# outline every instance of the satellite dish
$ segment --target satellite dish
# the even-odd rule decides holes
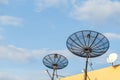
[[[79,31],[74,33],[69,36],[66,42],[66,47],[67,45],[68,50],[77,56],[86,58],[85,73],[84,80],[87,80],[87,72],[88,62],[88,58],[92,58],[100,56],[104,54],[109,48],[109,42],[107,38],[102,34],[95,31],[87,30],[81,30],[83,31]]]
[[[107,61],[107,62],[113,65],[113,61],[114,63],[116,61],[118,56],[117,53],[112,53],[108,56]]]
[[[54,80],[54,77],[56,76],[57,79],[58,77],[57,70],[65,68],[68,64],[68,59],[62,55],[58,54],[54,53],[56,54],[50,54],[46,55],[43,59],[43,64],[47,67],[54,70],[53,71],[52,77],[46,69],[46,71],[49,75],[51,79],[52,80]],[[55,74],[56,74],[57,75],[55,75]]]

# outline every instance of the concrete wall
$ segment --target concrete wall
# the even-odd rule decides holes
[[[97,70],[93,70],[95,71],[88,72],[88,79],[86,80],[120,80],[120,65],[114,65],[116,66],[106,67],[108,68],[104,68]],[[84,80],[84,74],[78,74],[76,75],[70,76],[63,78],[59,79],[62,80]]]

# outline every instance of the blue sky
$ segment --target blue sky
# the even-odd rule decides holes
[[[66,46],[66,41],[67,39],[72,33],[83,30],[91,30],[99,32],[103,34],[109,39],[110,43],[110,47],[108,51],[103,55],[97,58],[92,59],[89,61],[92,61],[94,70],[95,69],[99,69],[104,67],[111,66],[111,65],[106,62],[106,58],[107,58],[109,54],[114,52],[119,54],[120,53],[119,49],[120,37],[120,1],[118,0],[0,0],[0,65],[0,80],[49,80],[49,79],[48,75],[43,71],[47,69],[43,64],[42,61],[43,57],[47,55],[47,54],[56,53],[63,55],[68,58],[69,62],[69,64],[66,68],[61,70],[58,72],[60,75],[67,76],[81,73],[81,70],[84,68],[85,60],[84,58],[78,57],[69,52]],[[119,64],[120,59],[119,55],[118,58],[115,64]],[[49,69],[50,73],[53,71]],[[89,69],[90,71],[90,67],[88,67]]]

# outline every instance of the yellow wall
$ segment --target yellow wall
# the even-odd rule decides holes
[[[95,71],[88,72],[88,77],[90,78],[86,80],[120,80],[120,65],[114,65],[116,66],[106,67],[108,68],[104,68],[97,70],[93,70]],[[70,76],[63,78],[59,79],[62,80],[84,80],[84,74],[78,74],[76,75]]]

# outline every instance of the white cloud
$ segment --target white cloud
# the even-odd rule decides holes
[[[39,70],[38,71],[28,71],[21,74],[16,74],[16,73],[14,73],[14,71],[11,72],[0,72],[0,80],[48,80],[50,78],[47,76],[47,74],[43,73],[43,71],[39,71]],[[19,73],[20,71],[18,70]],[[40,75],[42,75],[40,76]],[[41,77],[41,76],[43,76]]]
[[[34,58],[40,55],[36,53],[38,52],[35,52],[33,53],[22,48],[18,48],[12,45],[7,45],[9,46],[0,46],[0,59],[5,59],[12,60],[23,61],[28,60],[32,58]]]
[[[120,41],[120,34],[110,33],[105,33],[104,35],[110,39],[119,39]]]
[[[67,50],[51,50],[47,49],[33,50],[29,50],[21,48],[15,47],[17,46],[9,45],[7,46],[0,46],[0,59],[7,60],[22,61],[30,61],[32,59],[36,59],[34,60],[40,59],[47,55],[48,54],[57,53],[63,55],[64,55],[70,58],[71,56]]]
[[[100,21],[104,20],[108,20],[106,19],[111,18],[116,16],[120,16],[120,2],[118,1],[104,0],[87,0],[85,1],[80,4],[74,2],[73,5],[73,9],[70,14],[73,18],[80,20],[90,20],[88,21],[93,20],[95,20],[93,21],[100,20],[98,21],[102,20]],[[78,0],[74,0],[76,1]]]
[[[10,0],[0,0],[0,4],[8,4],[8,1]]]
[[[17,77],[19,76],[14,75],[4,72],[0,72],[0,80],[21,80],[21,79]]]
[[[66,5],[68,0],[36,0],[35,4],[36,8],[36,11],[40,12],[41,11],[48,8],[52,7],[61,6],[65,6]]]
[[[22,19],[18,17],[8,16],[0,16],[0,24],[5,25],[7,25],[18,26],[22,24]]]

